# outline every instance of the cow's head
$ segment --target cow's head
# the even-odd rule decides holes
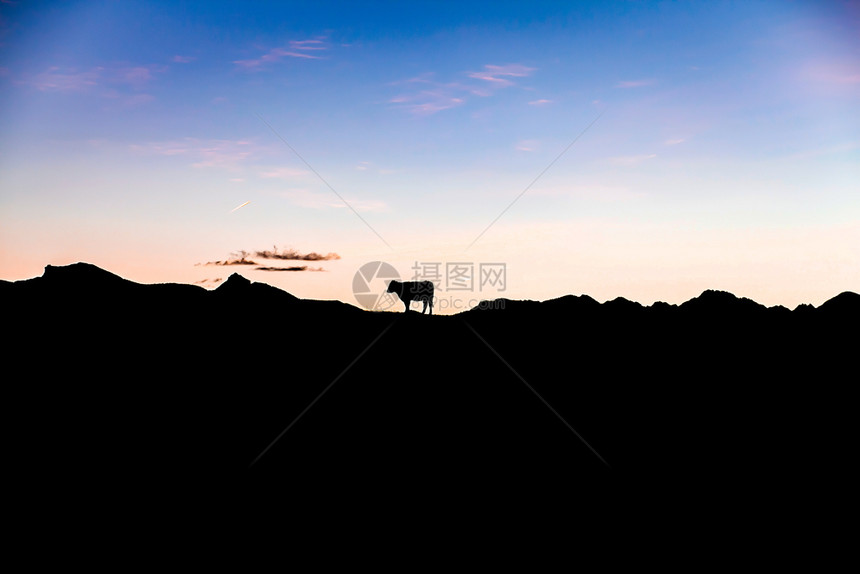
[[[398,282],[395,280],[391,280],[388,284],[386,291],[386,292],[391,293],[395,292],[396,286]]]

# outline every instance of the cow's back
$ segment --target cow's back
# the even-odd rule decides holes
[[[434,284],[430,281],[409,282],[411,298],[417,300],[432,299],[434,294]]]

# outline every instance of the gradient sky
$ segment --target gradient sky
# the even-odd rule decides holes
[[[856,2],[282,2],[4,2],[0,3],[0,279],[15,280],[41,275],[44,265],[88,261],[134,281],[195,283],[211,287],[234,271],[301,296],[353,302],[353,275],[366,261],[387,260],[407,279],[415,262],[472,264],[506,263],[507,289],[437,294],[462,301],[501,297],[538,300],[585,292],[602,302],[620,296],[643,303],[682,302],[712,287],[772,305],[819,304],[844,290],[860,291],[860,5]],[[337,260],[312,262],[259,260],[253,253],[271,249],[340,254]],[[241,250],[264,266],[308,266],[325,272],[275,272],[205,263],[234,259]],[[469,248],[470,244],[528,187],[527,191]]]

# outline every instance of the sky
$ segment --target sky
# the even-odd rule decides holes
[[[603,302],[620,296],[643,304],[684,302],[707,289],[725,290],[770,306],[818,305],[845,290],[860,291],[860,2],[650,2],[641,1],[557,2],[34,2],[1,0],[0,5],[0,280],[40,277],[45,266],[86,261],[140,283],[190,283],[213,289],[234,272],[305,298],[334,299],[361,306],[354,291],[379,293],[385,286],[378,262],[386,262],[402,278],[437,281],[437,312],[451,313],[497,297],[540,300],[585,293]]]

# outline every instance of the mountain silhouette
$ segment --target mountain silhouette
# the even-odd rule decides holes
[[[844,292],[824,302],[819,308],[819,313],[835,314],[844,314],[842,319],[850,319],[860,305],[860,295],[852,292]]]
[[[88,263],[47,267],[42,277],[0,284],[9,363],[21,367],[6,386],[15,412],[10,460],[40,477],[62,476],[89,484],[98,475],[120,484],[180,476],[210,481],[237,475],[253,480],[278,480],[305,489],[336,483],[341,488],[368,487],[406,492],[430,488],[457,492],[522,490],[524,485],[551,492],[569,492],[582,482],[616,475],[728,484],[742,477],[795,477],[841,469],[851,431],[848,395],[852,382],[860,295],[845,291],[819,306],[767,307],[730,293],[709,290],[679,306],[661,303],[646,306],[620,297],[602,304],[587,295],[569,295],[545,301],[496,300],[453,316],[364,311],[342,302],[306,300],[234,273],[214,291],[191,285],[134,283]]]

